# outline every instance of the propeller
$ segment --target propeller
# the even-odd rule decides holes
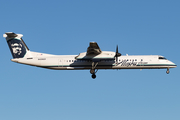
[[[115,57],[116,63],[118,59],[117,58],[122,55],[121,54],[121,53],[118,52],[118,46],[117,44],[116,51]]]

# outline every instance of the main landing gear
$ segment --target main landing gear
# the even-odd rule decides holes
[[[96,77],[95,73],[99,70],[95,71],[96,65],[97,67],[98,62],[92,62],[92,67],[90,71],[91,75],[92,73],[92,78],[95,79]]]
[[[169,74],[170,72],[168,67],[166,73]]]

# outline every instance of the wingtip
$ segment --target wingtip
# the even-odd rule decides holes
[[[98,42],[91,41],[90,44],[96,43]]]

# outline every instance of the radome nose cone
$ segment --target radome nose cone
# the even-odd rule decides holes
[[[178,66],[176,64],[172,62],[172,63],[174,67],[174,68]]]

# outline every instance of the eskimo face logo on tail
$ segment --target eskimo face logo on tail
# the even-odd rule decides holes
[[[11,39],[13,40],[10,40],[9,39],[8,44],[11,50],[11,52],[13,56],[13,58],[23,58],[26,53],[26,49],[24,45],[21,40],[15,39]]]
[[[16,44],[11,44],[12,49],[14,54],[18,54],[19,56],[22,52],[22,44],[20,44],[14,43]]]

